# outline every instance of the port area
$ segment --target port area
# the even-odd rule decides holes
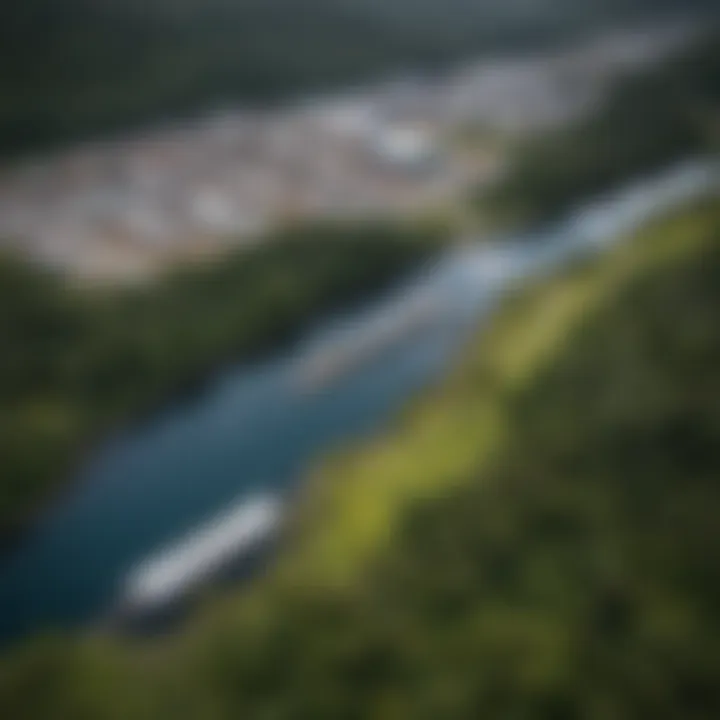
[[[264,565],[264,561],[279,539],[283,517],[283,505],[278,497],[270,494],[242,499],[183,538],[145,559],[135,566],[122,581],[119,592],[119,601],[105,620],[109,628],[148,634],[170,628],[183,618],[187,611],[209,585],[218,586],[254,575]]]

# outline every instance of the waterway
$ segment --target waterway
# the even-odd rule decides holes
[[[717,165],[700,162],[685,164],[584,206],[559,224],[519,236],[459,244],[402,285],[346,315],[326,318],[297,345],[257,365],[241,365],[215,378],[201,396],[176,404],[111,440],[87,461],[70,493],[43,516],[17,546],[0,559],[0,644],[51,628],[68,628],[100,618],[118,600],[125,580],[137,564],[242,499],[262,494],[286,496],[296,489],[315,459],[334,448],[384,430],[408,400],[445,375],[470,335],[506,293],[528,276],[551,271],[572,258],[599,252],[652,215],[720,184]],[[305,368],[346,346],[363,333],[369,338],[395,318],[420,300],[433,302],[436,310],[391,341],[376,343],[361,361],[335,371],[308,391],[298,380]]]

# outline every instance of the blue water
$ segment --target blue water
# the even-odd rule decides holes
[[[382,430],[410,398],[445,374],[470,332],[493,309],[504,292],[530,274],[551,270],[573,255],[598,252],[621,232],[629,229],[660,208],[681,200],[709,186],[709,174],[702,168],[687,166],[619,193],[534,236],[453,249],[413,279],[348,317],[326,319],[301,343],[274,358],[252,366],[242,365],[216,378],[199,397],[178,404],[116,438],[89,459],[68,496],[44,516],[18,546],[0,560],[0,638],[2,642],[57,627],[68,627],[100,617],[117,599],[122,580],[134,565],[244,496],[269,491],[282,494],[296,487],[316,457],[342,444]],[[313,394],[300,392],[296,382],[299,363],[362,328],[370,327],[388,312],[420,293],[432,293],[440,309],[436,318]]]

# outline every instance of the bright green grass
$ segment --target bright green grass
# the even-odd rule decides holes
[[[399,420],[396,429],[373,441],[337,454],[315,472],[301,507],[297,537],[284,558],[282,569],[293,583],[322,584],[344,584],[356,578],[369,561],[387,547],[404,512],[417,500],[449,492],[458,481],[476,475],[508,441],[507,396],[525,389],[554,359],[580,323],[638,276],[673,263],[711,241],[720,220],[720,204],[710,201],[675,216],[659,219],[626,240],[600,261],[570,270],[561,276],[528,288],[510,298],[487,331],[475,341],[452,377]]]

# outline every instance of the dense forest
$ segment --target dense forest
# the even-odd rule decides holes
[[[712,0],[544,0],[535,3],[458,0],[133,0],[7,0],[0,7],[0,154],[14,154],[71,140],[100,135],[142,123],[238,102],[268,101],[305,91],[387,73],[393,69],[434,67],[451,60],[500,49],[517,49],[600,29],[604,25],[679,12],[688,13],[713,9]]]
[[[361,222],[356,226],[322,225],[295,229],[248,250],[241,249],[218,262],[178,269],[154,284],[121,289],[95,288],[71,289],[61,279],[8,257],[0,260],[0,517],[0,533],[14,529],[49,491],[60,483],[83,447],[130,417],[191,388],[221,364],[252,357],[283,341],[287,342],[312,319],[385,284],[429,256],[439,239],[435,231]]]
[[[550,135],[530,139],[519,147],[506,175],[490,193],[481,197],[480,206],[503,219],[532,222],[561,214],[582,199],[601,193],[628,179],[646,174],[692,155],[718,151],[720,147],[720,34],[715,29],[678,57],[620,82],[600,108],[571,128],[563,128]]]
[[[716,521],[720,466],[720,331],[716,311],[720,301],[720,204],[714,199],[652,224],[598,263],[581,265],[512,298],[459,371],[392,436],[329,467],[334,496],[287,550],[288,564],[247,593],[218,601],[182,636],[139,645],[100,638],[42,640],[8,655],[0,673],[0,704],[6,717],[29,719],[175,718],[224,719],[467,718],[712,718],[720,713],[720,614],[719,528]],[[361,534],[392,495],[406,494],[405,511],[395,515],[386,547],[361,569],[346,536]],[[332,565],[313,555],[319,520],[343,523],[336,544],[355,577],[333,575]]]

